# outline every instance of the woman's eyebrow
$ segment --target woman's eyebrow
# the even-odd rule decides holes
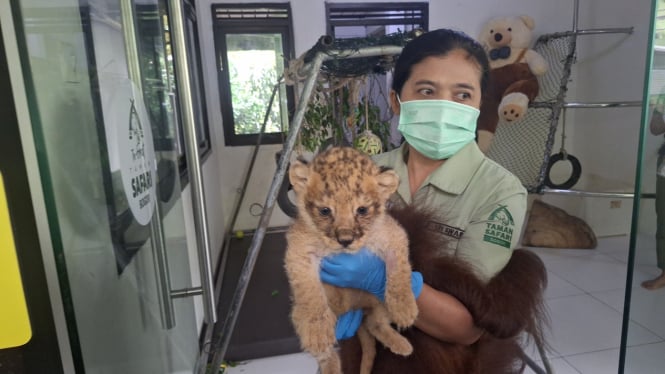
[[[415,82],[414,85],[418,86],[423,85],[427,85],[436,87],[440,86],[436,82],[431,80],[426,79],[422,79]],[[475,91],[477,88],[473,84],[469,83],[465,83],[461,82],[463,83],[457,83],[454,85],[456,88],[460,88],[467,89]]]
[[[437,86],[437,84],[433,81],[425,79],[423,79],[415,82],[415,85],[428,85]]]
[[[459,83],[455,85],[457,86],[455,87],[462,88],[463,88],[476,91],[476,87],[474,85],[465,83]]]

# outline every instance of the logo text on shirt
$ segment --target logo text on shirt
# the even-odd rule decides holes
[[[493,211],[489,216],[483,240],[486,242],[492,243],[506,248],[510,248],[511,244],[514,226],[515,225],[512,216],[505,205],[501,205]]]
[[[439,222],[433,221],[428,221],[426,226],[429,230],[437,232],[447,236],[452,237],[459,240],[462,236],[464,234],[464,230],[444,224]]]

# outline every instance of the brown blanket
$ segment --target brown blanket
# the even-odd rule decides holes
[[[547,282],[546,270],[540,258],[526,249],[516,249],[506,267],[486,284],[476,277],[468,264],[456,258],[435,256],[434,249],[442,245],[441,240],[427,231],[425,223],[431,216],[427,213],[408,207],[391,210],[391,214],[403,225],[409,235],[411,260],[414,269],[421,272],[426,283],[436,289],[453,295],[466,305],[472,315],[477,326],[485,330],[484,334],[474,345],[466,346],[443,342],[433,338],[414,327],[401,332],[413,345],[414,353],[408,357],[397,356],[377,343],[377,354],[372,372],[377,374],[404,373],[496,374],[521,372],[524,367],[519,340],[521,332],[525,331],[543,346],[542,329],[547,321],[542,295]],[[355,337],[340,342],[344,374],[358,373],[361,354],[359,341]]]

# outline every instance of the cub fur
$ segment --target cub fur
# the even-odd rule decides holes
[[[338,315],[352,309],[364,309],[364,320],[357,333],[362,348],[361,373],[370,373],[376,352],[375,338],[396,354],[406,356],[413,352],[410,342],[391,327],[391,322],[401,329],[411,326],[419,313],[411,287],[411,268],[408,256],[408,239],[405,231],[385,210],[386,202],[399,185],[399,178],[394,171],[378,167],[368,156],[350,147],[333,147],[315,157],[309,164],[301,160],[294,162],[289,169],[289,177],[296,195],[298,215],[286,234],[287,242],[285,266],[293,296],[291,318],[303,349],[316,357],[322,374],[341,373],[340,359],[335,348],[335,328]],[[369,293],[356,289],[335,287],[321,282],[319,272],[321,259],[331,254],[356,252],[364,246],[384,260],[386,267],[386,285],[384,303]]]

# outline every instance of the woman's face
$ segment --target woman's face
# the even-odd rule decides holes
[[[414,100],[447,100],[471,106],[479,109],[481,101],[481,90],[480,86],[481,74],[479,66],[464,50],[456,49],[443,56],[430,56],[413,66],[409,77],[402,88],[399,98],[402,102]],[[396,97],[397,92],[391,91],[391,105],[395,115],[400,113],[400,107]]]

